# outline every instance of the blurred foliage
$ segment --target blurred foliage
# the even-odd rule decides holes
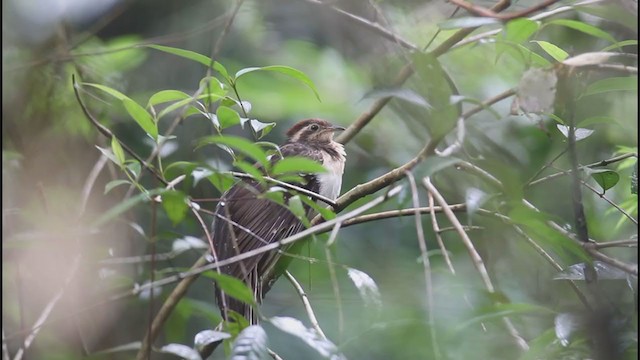
[[[17,0],[3,3],[3,341],[12,357],[28,341],[27,359],[132,359],[152,319],[173,291],[174,284],[149,289],[149,283],[187,271],[209,246],[202,227],[209,228],[216,199],[236,181],[227,171],[241,171],[266,181],[251,163],[265,164],[268,175],[287,181],[318,164],[292,159],[269,167],[267,159],[284,140],[284,130],[299,119],[319,117],[347,127],[385,98],[390,101],[348,144],[343,193],[410,161],[431,141],[438,141],[442,156],[430,155],[411,170],[419,185],[417,199],[422,207],[430,203],[421,180],[428,176],[449,204],[462,204],[456,214],[487,269],[494,291],[489,290],[454,225],[444,214],[420,215],[428,252],[421,254],[414,214],[342,227],[327,249],[328,234],[318,234],[300,244],[288,268],[305,289],[326,339],[313,329],[296,290],[284,279],[279,279],[258,309],[267,318],[257,327],[241,322],[212,332],[221,319],[214,302],[213,281],[241,300],[250,295],[242,283],[206,272],[192,284],[171,313],[154,344],[153,358],[199,358],[196,349],[225,338],[225,351],[218,349],[211,358],[266,357],[267,346],[285,359],[466,359],[636,359],[637,353],[637,1],[559,3],[527,17],[505,21],[471,16],[462,11],[449,20],[454,5],[443,2],[328,2],[278,0],[234,2],[112,1],[96,6],[70,1],[64,10],[56,3],[32,8]],[[580,232],[576,220],[570,144],[574,126],[579,185],[589,237],[603,247],[598,250],[635,270],[635,275],[591,255],[571,234]],[[404,190],[369,212],[413,208],[413,194],[406,180],[399,180]],[[476,28],[467,38],[438,57],[430,53],[461,29]],[[100,124],[115,134],[112,140],[101,135],[83,113],[73,89]],[[414,74],[401,85],[394,80],[409,61]],[[286,204],[296,215],[309,200],[302,196]],[[370,201],[382,192],[356,200],[342,214]],[[32,344],[28,334],[40,318],[46,319]],[[593,284],[584,280],[592,266],[599,280]],[[283,204],[282,189],[266,195]],[[337,8],[365,19],[364,23],[331,8]],[[326,220],[337,216],[329,210],[318,209]],[[381,27],[397,35],[395,40],[378,32]],[[535,2],[518,2],[518,9],[534,6]],[[153,175],[140,160],[149,159]],[[529,349],[517,343],[515,330]]]

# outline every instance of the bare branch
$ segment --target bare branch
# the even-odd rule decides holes
[[[322,339],[327,340],[326,336],[322,330],[318,322],[314,312],[307,295],[301,285],[289,271],[285,271],[285,275],[292,284],[298,293],[300,297],[304,307],[306,311],[312,326],[318,334]]]
[[[470,13],[484,17],[494,18],[499,20],[506,21],[527,16],[531,14],[544,9],[558,2],[560,0],[545,0],[538,4],[526,9],[509,13],[501,14],[495,12],[495,11],[472,4],[464,0],[448,0],[452,3],[470,12]]]

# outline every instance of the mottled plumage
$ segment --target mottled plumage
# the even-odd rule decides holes
[[[268,189],[253,180],[243,180],[234,185],[222,198],[217,207],[212,231],[217,259],[226,259],[287,237],[304,230],[304,225],[287,208],[270,200],[258,198],[257,195]],[[334,126],[327,121],[316,119],[310,119],[298,122],[286,132],[289,141],[279,148],[283,156],[303,156],[322,163],[328,169],[327,173],[305,175],[306,183],[297,185],[335,200],[340,192],[342,174],[344,169],[345,156],[344,147],[332,140],[334,132],[342,128]],[[278,274],[273,273],[274,267],[279,257],[279,252],[272,251],[220,268],[223,273],[242,279],[250,286],[257,301],[261,301]],[[238,312],[252,322],[256,320],[249,307],[243,303],[222,294],[217,289],[216,294],[218,303],[225,318],[227,317],[224,308]],[[311,210],[307,209],[309,215]],[[222,217],[231,221],[226,221]]]

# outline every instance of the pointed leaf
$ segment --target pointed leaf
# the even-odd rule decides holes
[[[616,40],[611,35],[597,27],[581,21],[572,20],[568,19],[555,19],[557,20],[552,20],[546,23],[546,25],[558,25],[567,27],[584,33],[589,35],[609,41],[615,44]]]
[[[105,185],[105,187],[104,194],[105,194],[109,193],[112,189],[120,185],[127,184],[131,184],[131,182],[127,180],[119,179],[117,180],[115,180],[111,181]]]
[[[126,159],[125,156],[123,149],[119,142],[115,136],[113,136],[111,140],[111,147],[114,155],[117,161],[117,164],[121,166],[122,167]]]
[[[618,173],[614,171],[610,170],[597,170],[591,172],[591,176],[600,186],[603,190],[604,193],[609,189],[616,185],[619,181],[620,177]]]
[[[212,66],[212,60],[206,56],[193,51],[177,48],[165,46],[157,45],[144,45],[147,47],[175,55],[195,61],[207,67]]]
[[[257,67],[252,67],[243,69],[237,72],[235,78],[238,79],[246,74],[257,71],[271,71],[276,72],[292,77],[297,80],[301,82],[310,88],[314,93],[317,99],[320,100],[320,97],[318,91],[313,82],[306,74],[298,70],[291,67],[279,65],[271,65],[273,66]]]
[[[216,115],[219,126],[222,130],[230,127],[236,125],[240,124],[240,117],[238,113],[230,108],[225,106],[219,106],[216,111]]]
[[[532,41],[538,44],[544,51],[557,61],[560,62],[566,59],[569,55],[569,54],[560,48],[558,46],[548,42],[544,41]]]
[[[252,290],[242,281],[235,277],[224,274],[218,273],[215,271],[206,272],[206,276],[214,279],[217,287],[218,287],[227,295],[253,306],[255,305],[255,301]]]
[[[148,106],[151,106],[166,102],[175,101],[191,98],[191,96],[181,91],[173,90],[164,90],[157,92],[150,97],[148,101]]]
[[[608,78],[597,81],[589,85],[585,91],[581,96],[585,96],[615,91],[637,91],[638,76],[629,76],[627,77],[620,77]]]
[[[246,139],[232,136],[208,136],[200,139],[197,146],[198,147],[209,144],[222,144],[231,147],[248,156],[258,162],[264,167],[268,167],[268,162],[266,153],[257,145]]]
[[[509,21],[505,26],[504,37],[504,41],[509,41],[518,44],[522,43],[529,39],[531,36],[537,32],[540,26],[540,22],[532,20],[525,18],[520,18]]]

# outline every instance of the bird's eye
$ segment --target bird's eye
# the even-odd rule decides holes
[[[310,130],[315,131],[317,131],[319,128],[320,127],[316,124],[314,124],[310,126]]]

